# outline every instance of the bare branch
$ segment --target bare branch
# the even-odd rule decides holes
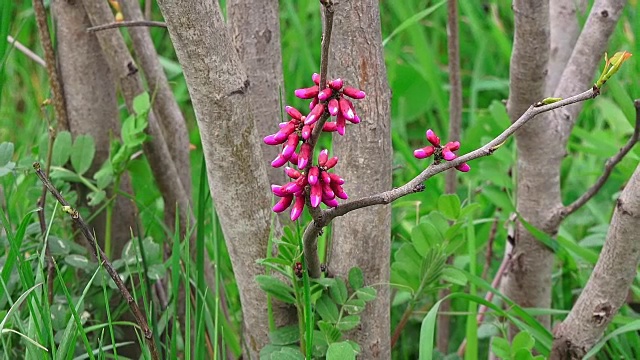
[[[149,327],[145,316],[141,311],[136,302],[124,284],[122,280],[102,249],[99,246],[88,225],[80,215],[78,211],[72,208],[69,204],[53,185],[41,169],[40,163],[34,162],[33,166],[38,177],[43,184],[63,207],[63,211],[69,213],[75,225],[79,227],[93,251],[93,255],[98,259],[102,261],[104,267],[117,286],[122,296],[126,301],[137,323],[140,327],[151,354],[152,359],[159,359],[159,354],[154,340],[153,333]]]
[[[448,3],[447,31],[448,45],[448,63],[450,89],[449,106],[449,133],[448,135],[449,141],[456,141],[460,139],[461,132],[462,112],[462,88],[460,74],[459,34],[458,11],[457,0],[449,0]],[[445,190],[446,193],[455,193],[457,171],[450,171],[446,173]]]
[[[29,58],[38,64],[44,67],[46,67],[46,63],[45,62],[42,58],[32,51],[27,47],[21,43],[16,39],[9,35],[7,37],[7,41],[12,45],[18,50],[24,54]]]
[[[589,201],[592,197],[596,195],[606,182],[617,164],[623,159],[638,141],[640,137],[640,100],[635,100],[634,104],[636,111],[636,120],[634,132],[632,136],[624,146],[619,151],[619,152],[605,162],[604,171],[594,184],[582,195],[579,198],[569,205],[565,206],[559,210],[558,214],[561,218],[565,218],[576,211]]]
[[[104,30],[125,27],[156,27],[165,28],[167,27],[166,23],[162,22],[155,21],[137,20],[132,21],[126,21],[114,22],[96,26],[89,27],[86,31],[89,32],[96,32]]]
[[[62,86],[60,82],[56,66],[55,54],[51,40],[51,37],[48,25],[46,11],[42,0],[33,0],[33,6],[35,15],[40,38],[44,52],[46,66],[49,79],[58,126],[58,131],[67,130],[69,129],[66,107]]]

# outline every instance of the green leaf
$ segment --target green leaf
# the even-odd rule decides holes
[[[135,97],[133,101],[133,108],[136,114],[138,115],[142,115],[149,111],[150,109],[150,98],[148,93],[147,92],[143,92]]]
[[[58,133],[54,142],[52,156],[51,161],[51,165],[56,166],[62,166],[66,164],[69,159],[71,153],[72,145],[72,140],[71,133],[67,131],[63,131]]]
[[[451,266],[448,266],[443,269],[441,276],[441,279],[450,283],[462,286],[465,286],[467,282],[467,278],[465,274],[456,268]]]
[[[95,153],[95,146],[94,141],[92,137],[88,135],[80,135],[76,137],[76,138],[72,148],[71,157],[71,163],[74,169],[77,173],[81,175],[85,173],[90,167],[93,161]]]
[[[3,167],[8,164],[11,160],[13,156],[14,152],[14,144],[10,142],[4,142],[0,143],[0,167]]]
[[[521,216],[518,213],[518,218],[527,231],[528,231],[539,241],[547,247],[547,248],[555,253],[557,253],[560,248],[557,241],[550,236],[529,223]]]
[[[295,303],[295,298],[293,294],[293,289],[289,286],[280,280],[274,277],[267,275],[257,275],[256,280],[263,291],[286,303],[293,304]]]
[[[364,277],[362,271],[359,267],[352,267],[349,272],[348,277],[349,283],[351,287],[353,290],[357,290],[363,287],[364,285]]]
[[[326,340],[326,342],[330,344],[340,340],[342,336],[341,332],[333,325],[320,319],[317,324],[320,330],[324,336]]]
[[[398,250],[395,255],[395,260],[392,265],[391,278],[392,282],[404,285],[410,287],[413,291],[417,291],[420,283],[420,274],[422,261],[422,257],[416,250],[413,244],[405,243]]]
[[[348,331],[353,329],[359,325],[361,320],[359,315],[348,315],[350,316],[346,316],[339,321],[336,325],[337,328],[342,331]]]
[[[149,266],[147,271],[146,276],[153,280],[157,281],[160,280],[165,277],[166,273],[166,268],[164,265],[158,264],[154,264],[150,266]]]
[[[438,200],[438,210],[446,217],[451,220],[457,220],[460,214],[460,207],[461,205],[460,200],[456,194],[442,194]]]
[[[123,142],[126,147],[134,148],[142,144],[147,138],[146,134],[144,133],[147,123],[141,118],[130,116],[123,122],[121,130],[121,135]]]
[[[535,341],[528,332],[522,331],[515,336],[512,341],[511,347],[513,351],[517,351],[521,349],[525,349],[528,353],[534,347]]]
[[[339,278],[336,278],[336,283],[329,288],[331,296],[336,303],[341,305],[346,302],[348,297],[348,293],[345,281]]]
[[[352,314],[357,314],[362,312],[365,308],[366,304],[364,300],[358,299],[349,299],[343,306],[343,308],[347,313]]]
[[[86,195],[89,200],[88,205],[91,206],[95,206],[100,204],[106,197],[106,193],[104,190],[100,190],[96,192],[92,192]]]
[[[512,358],[514,360],[533,360],[533,355],[532,355],[530,350],[522,349],[518,350],[512,349],[512,351],[514,351]]]
[[[510,359],[511,355],[510,346],[509,342],[506,339],[498,337],[493,337],[491,343],[491,349],[493,353],[497,356],[502,359]]]
[[[104,189],[112,183],[114,179],[113,169],[110,162],[106,162],[102,168],[94,174],[94,178],[99,189]]]
[[[288,326],[281,327],[269,333],[270,342],[274,345],[288,345],[297,343],[300,339],[300,335],[298,325],[292,325]]]
[[[362,300],[366,302],[373,301],[377,296],[377,292],[375,288],[371,287],[364,287],[362,288],[357,290],[356,293],[357,297]]]
[[[271,353],[270,359],[275,360],[305,360],[304,355],[296,348],[287,347],[283,347],[278,351]]]
[[[324,321],[334,324],[338,321],[339,315],[339,311],[337,306],[333,300],[325,292],[316,302],[316,311]]]
[[[419,224],[412,229],[411,234],[411,240],[418,254],[422,257],[424,257],[430,249],[441,243],[442,243],[443,239],[442,235],[431,222],[425,222]]]
[[[340,342],[338,343],[333,343],[329,345],[326,356],[326,360],[347,360],[356,359],[356,354],[352,347],[349,343],[345,342]]]
[[[66,256],[64,260],[67,264],[74,268],[85,270],[87,272],[93,272],[95,269],[95,264],[91,263],[85,256],[77,254],[72,254]]]

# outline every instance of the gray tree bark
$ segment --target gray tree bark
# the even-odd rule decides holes
[[[510,91],[507,107],[510,119],[514,121],[521,116],[531,104],[544,98],[544,91],[549,55],[549,1],[523,0],[516,0],[513,5],[515,24],[514,42],[510,70]],[[540,146],[540,141],[544,140],[538,121],[532,121],[523,126],[516,135],[518,151],[518,177],[517,210],[531,224],[546,231],[552,230],[545,223],[545,209],[551,209],[557,204],[555,200],[559,192],[559,168],[546,166],[548,159],[559,155],[549,151],[547,147]],[[503,282],[503,288],[507,296],[523,307],[535,307],[548,308],[551,300],[551,274],[554,255],[519,224],[516,234],[514,252],[508,273]],[[549,327],[549,316],[540,319]],[[548,191],[550,187],[557,192]]]
[[[94,34],[87,33],[86,30],[91,24],[81,3],[75,3],[62,0],[55,0],[53,6],[56,23],[57,46],[59,69],[63,85],[70,130],[74,137],[83,134],[91,135],[95,141],[96,149],[94,164],[88,173],[90,177],[109,156],[110,135],[119,136],[120,127],[115,84],[99,45]],[[135,206],[129,199],[118,195],[115,204],[112,221],[112,253],[115,258],[120,258],[122,249],[131,236],[130,228],[135,228]],[[99,240],[104,244],[105,222],[104,212],[92,222]],[[121,191],[131,193],[131,185],[128,175],[124,175],[121,181]]]
[[[587,4],[585,0],[557,0],[550,2],[550,48],[549,69],[546,82],[546,94],[552,94],[557,86],[563,71],[570,57],[581,30],[578,20],[578,14],[585,12]]]
[[[218,2],[192,0],[188,1],[160,0],[159,4],[164,17],[179,60],[183,68],[200,130],[207,168],[210,189],[226,240],[239,289],[243,313],[245,354],[248,358],[256,359],[260,350],[268,341],[268,323],[265,293],[257,286],[254,277],[264,272],[261,266],[256,265],[255,260],[265,256],[270,229],[271,199],[265,164],[260,149],[260,140],[257,133],[247,94],[249,80],[232,42],[231,34],[223,19]]]
[[[365,100],[353,101],[362,123],[354,126],[348,126],[344,137],[334,135],[334,152],[340,159],[335,172],[347,180],[344,187],[350,197],[355,198],[391,189],[392,183],[392,152],[390,130],[390,94],[383,54],[379,8],[376,0],[354,1],[344,1],[336,4],[329,67],[331,78],[339,77],[345,80],[345,85],[359,87],[367,93]],[[346,277],[351,267],[358,266],[363,270],[367,284],[384,284],[378,287],[378,297],[373,303],[368,304],[362,316],[362,327],[348,336],[363,347],[359,359],[390,359],[390,293],[387,285],[389,278],[391,209],[389,205],[363,208],[334,220],[329,270],[332,275]]]
[[[625,187],[617,201],[605,244],[590,278],[569,315],[555,330],[551,359],[582,359],[585,355],[602,336],[607,327],[624,302],[628,294],[628,290],[634,280],[640,259],[640,233],[637,228],[640,223],[640,167],[638,167]]]
[[[250,105],[250,109],[253,113],[258,134],[264,136],[275,132],[279,122],[284,121],[280,100],[284,98],[284,86],[280,37],[279,4],[278,0],[229,0],[227,4],[227,17],[232,30],[234,44],[248,77],[250,84],[247,91]],[[268,166],[266,170],[271,184],[281,184],[285,182],[286,178],[281,168],[275,168]],[[278,146],[271,146],[261,143],[264,164],[269,164],[281,150]]]

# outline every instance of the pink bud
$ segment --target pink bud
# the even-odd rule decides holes
[[[331,207],[335,208],[336,207],[339,205],[338,201],[334,198],[332,199],[323,199],[322,202],[328,206]]]
[[[347,100],[343,98],[340,98],[339,102],[339,106],[340,110],[345,118],[345,119],[349,120],[353,120],[355,116],[355,113],[354,113],[352,108]]]
[[[329,173],[329,176],[331,180],[331,184],[334,184],[341,185],[345,183],[344,179],[333,173]]]
[[[337,197],[345,200],[348,199],[348,196],[344,191],[343,187],[341,185],[332,182],[330,185],[330,186],[334,192]]]
[[[310,125],[316,122],[324,112],[324,104],[320,103],[318,103],[311,111],[304,121],[305,126],[306,125]]]
[[[293,107],[289,106],[286,106],[285,109],[289,116],[290,116],[294,119],[299,120],[301,120],[302,116],[302,115],[298,110]]]
[[[337,129],[336,123],[334,122],[325,122],[325,124],[323,126],[323,131],[326,132],[335,132]]]
[[[341,89],[343,87],[343,83],[344,83],[342,79],[338,78],[338,79],[331,80],[329,83],[329,86],[336,91]]]
[[[325,101],[330,98],[333,94],[333,89],[331,88],[326,88],[319,92],[318,96],[318,100],[323,101]]]
[[[272,193],[277,196],[282,197],[286,196],[287,195],[286,193],[282,191],[282,186],[273,184],[275,185],[271,185]]]
[[[462,172],[469,172],[471,168],[470,167],[467,163],[463,163],[455,167],[458,170]]]
[[[317,85],[312,87],[306,88],[298,89],[294,91],[295,96],[301,99],[309,99],[313,98],[317,96],[319,92],[319,88]]]
[[[305,202],[304,197],[302,194],[295,196],[295,202],[291,211],[290,215],[291,221],[295,221],[299,218],[303,211]]]
[[[311,126],[307,125],[304,125],[301,132],[301,135],[304,140],[308,140],[310,138],[311,134]]]
[[[312,101],[309,105],[309,110],[311,110],[317,105],[319,101],[318,102],[317,96],[315,99],[314,97]]]
[[[417,159],[422,159],[426,158],[430,156],[435,152],[435,148],[432,146],[426,146],[426,147],[419,149],[415,150],[414,153],[414,157],[419,158]]]
[[[308,183],[308,181],[307,176],[299,176],[301,177],[297,178],[295,182],[296,184],[300,189],[301,191]]]
[[[342,113],[343,112],[339,112],[336,118],[336,129],[339,135],[343,136],[345,134],[346,124],[345,118]]]
[[[428,129],[426,133],[426,137],[429,142],[433,145],[435,146],[439,146],[440,144],[440,140],[431,129]]]
[[[296,128],[296,123],[295,125],[294,121],[290,121],[286,126],[281,129],[275,134],[274,135],[273,140],[280,144],[284,142],[288,137],[290,134],[294,132]]]
[[[301,147],[300,151],[298,155],[298,168],[303,170],[306,166],[309,160],[311,150],[311,146],[307,143],[303,143]]]
[[[329,173],[325,171],[321,171],[320,173],[320,177],[323,183],[328,184],[332,181],[331,180]]]
[[[338,162],[338,157],[333,157],[329,159],[325,162],[324,168],[328,170],[329,169],[333,168]]]
[[[320,76],[318,73],[314,73],[312,76],[312,81],[317,85],[319,85],[321,77]]]
[[[443,147],[442,151],[442,155],[445,160],[450,161],[456,158],[456,155],[452,152],[446,147]]]
[[[322,167],[324,167],[328,159],[328,151],[327,149],[323,149],[320,153],[318,157],[318,165]]]
[[[301,175],[302,174],[298,171],[290,167],[285,167],[285,169],[284,170],[286,175],[293,179],[298,179]]]
[[[359,89],[352,87],[345,87],[343,90],[344,95],[348,96],[354,99],[362,99],[366,96],[365,92]]]
[[[312,185],[311,187],[310,194],[310,200],[311,206],[315,208],[316,207],[320,204],[322,197],[322,187],[318,182],[316,185]]]
[[[278,124],[279,128],[281,129],[285,127],[287,127],[285,126],[289,123],[287,122],[282,122]]]
[[[266,136],[263,140],[265,144],[270,145],[277,145],[283,143],[281,142],[277,142],[275,139],[275,135],[277,134],[273,134]]]
[[[329,199],[331,199],[335,198],[335,194],[331,188],[329,184],[325,183],[322,184],[323,198],[325,197]]]
[[[271,162],[271,166],[276,168],[280,167],[286,163],[289,160],[282,155],[283,154],[278,154],[276,158]]]
[[[298,162],[298,155],[294,152],[291,156],[292,157],[288,160],[293,164],[297,164]]]
[[[274,208],[273,206],[273,211],[277,213],[283,212],[285,210],[290,206],[293,199],[293,195],[287,195],[283,197],[275,204]]]
[[[297,183],[298,179],[297,181],[286,183],[286,184],[282,186],[281,191],[287,195],[290,195],[299,192],[304,187],[299,186]]]
[[[287,159],[290,159],[292,154],[293,154],[298,145],[299,139],[299,138],[298,134],[294,132],[294,133],[290,134],[288,138],[287,143],[284,147],[282,151],[282,156]]]
[[[455,142],[450,142],[445,145],[445,147],[449,149],[451,151],[457,151],[460,147],[460,143],[457,141],[453,141]]]
[[[330,99],[328,103],[328,110],[331,116],[335,116],[338,114],[339,110],[339,104],[337,99]]]
[[[310,168],[308,174],[308,183],[313,186],[317,184],[318,183],[319,169],[318,167],[314,166]]]
[[[360,123],[361,120],[360,119],[358,116],[359,115],[354,115],[354,119],[350,120],[351,123],[356,124]]]

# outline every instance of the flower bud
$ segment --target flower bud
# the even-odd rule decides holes
[[[311,154],[311,148],[309,144],[307,143],[303,143],[301,147],[300,151],[298,155],[298,168],[303,170],[306,166],[309,160]]]
[[[337,197],[345,200],[348,199],[348,196],[344,191],[343,187],[341,185],[332,182],[330,185],[330,186],[334,192]]]
[[[285,109],[288,115],[297,120],[301,120],[302,116],[302,114],[295,108],[290,106],[286,106]]]
[[[343,83],[344,83],[342,79],[338,78],[338,79],[331,80],[329,83],[329,86],[333,89],[337,91],[341,89],[343,87]]]
[[[318,101],[317,97],[315,98],[313,98],[311,103],[309,105],[309,110],[311,110],[317,105],[319,101]]]
[[[282,155],[283,154],[278,154],[276,158],[271,162],[271,166],[277,168],[282,166],[289,160]]]
[[[311,206],[315,208],[316,207],[320,204],[322,197],[322,187],[318,182],[316,185],[312,185],[311,187],[310,194],[310,200]]]
[[[428,129],[426,133],[426,137],[429,142],[433,145],[435,146],[439,146],[440,144],[440,140],[431,129]]]
[[[304,140],[308,140],[310,138],[311,134],[311,126],[309,125],[304,125],[301,132],[301,136]]]
[[[323,198],[327,197],[325,198],[331,199],[335,198],[335,194],[333,190],[331,189],[330,185],[326,183],[322,183]]]
[[[337,99],[330,99],[328,103],[328,110],[331,116],[335,116],[338,114],[339,110],[339,104]]]
[[[442,154],[443,158],[447,161],[450,161],[456,158],[456,155],[452,152],[451,152],[449,148],[445,147],[444,146],[442,150]]]
[[[329,176],[331,180],[331,184],[334,184],[341,185],[345,183],[344,179],[333,173],[329,173]]]
[[[283,197],[275,204],[275,205],[272,210],[277,213],[283,212],[285,210],[291,205],[293,199],[293,195],[287,195]]]
[[[339,106],[340,110],[345,118],[345,119],[349,120],[353,120],[355,116],[355,114],[352,108],[347,100],[343,98],[342,97],[339,101]]]
[[[270,145],[277,145],[282,143],[275,140],[275,135],[277,134],[273,134],[266,136],[263,140],[265,144]]]
[[[339,135],[343,136],[345,134],[346,124],[345,118],[342,113],[343,112],[339,112],[336,118],[336,131],[337,131]]]
[[[471,168],[470,167],[467,163],[463,163],[455,167],[458,171],[465,172],[469,172]]]
[[[359,89],[352,87],[345,87],[343,90],[343,94],[350,97],[354,99],[364,99],[366,95],[365,92]]]
[[[295,131],[296,127],[295,123],[291,120],[286,126],[281,129],[275,134],[274,135],[273,140],[278,143],[280,144],[287,140],[288,136]]]
[[[296,194],[295,197],[295,202],[291,211],[290,215],[291,221],[295,221],[299,218],[303,211],[305,202],[304,197],[302,194]]]
[[[318,103],[311,111],[307,117],[306,118],[304,122],[305,125],[310,125],[314,123],[320,118],[324,111],[324,104],[320,103]]]
[[[283,187],[279,185],[274,185],[271,185],[272,193],[277,196],[280,197],[281,197],[288,195],[284,192],[282,190]]]
[[[314,73],[312,76],[312,81],[317,85],[319,85],[321,77],[320,76],[318,73]]]
[[[298,171],[290,167],[285,167],[284,171],[287,176],[293,179],[298,179],[301,175],[302,174]]]
[[[283,148],[282,152],[282,156],[288,160],[294,152],[298,145],[299,140],[299,136],[295,132],[289,135],[286,145]]]
[[[325,162],[324,168],[328,170],[329,169],[333,168],[338,162],[338,157],[333,157],[329,159]]]
[[[319,169],[317,166],[314,166],[309,169],[308,178],[308,183],[313,186],[317,184],[318,183]]]
[[[329,173],[325,171],[321,171],[320,174],[321,181],[326,184],[328,184],[332,181],[331,180]]]
[[[323,101],[325,101],[330,98],[333,94],[333,89],[331,88],[326,88],[319,92],[318,96],[318,100]]]
[[[328,199],[328,198],[326,199],[322,199],[322,202],[326,205],[330,207],[336,207],[340,204],[338,202],[335,198],[331,199]]]
[[[317,85],[312,87],[306,88],[298,89],[294,91],[295,96],[301,99],[311,99],[317,96],[319,92],[319,88]]]
[[[419,149],[415,150],[414,153],[414,157],[419,158],[417,159],[422,159],[426,158],[430,156],[435,152],[435,148],[432,146],[426,146],[426,147]]]
[[[445,145],[445,147],[449,149],[451,151],[457,151],[460,147],[460,143],[457,141],[453,141],[455,142],[450,142]]]
[[[324,167],[328,159],[328,150],[326,149],[322,149],[318,157],[318,164],[320,167]]]
[[[323,131],[326,132],[335,132],[337,129],[336,122],[325,122],[325,123],[323,126]]]

